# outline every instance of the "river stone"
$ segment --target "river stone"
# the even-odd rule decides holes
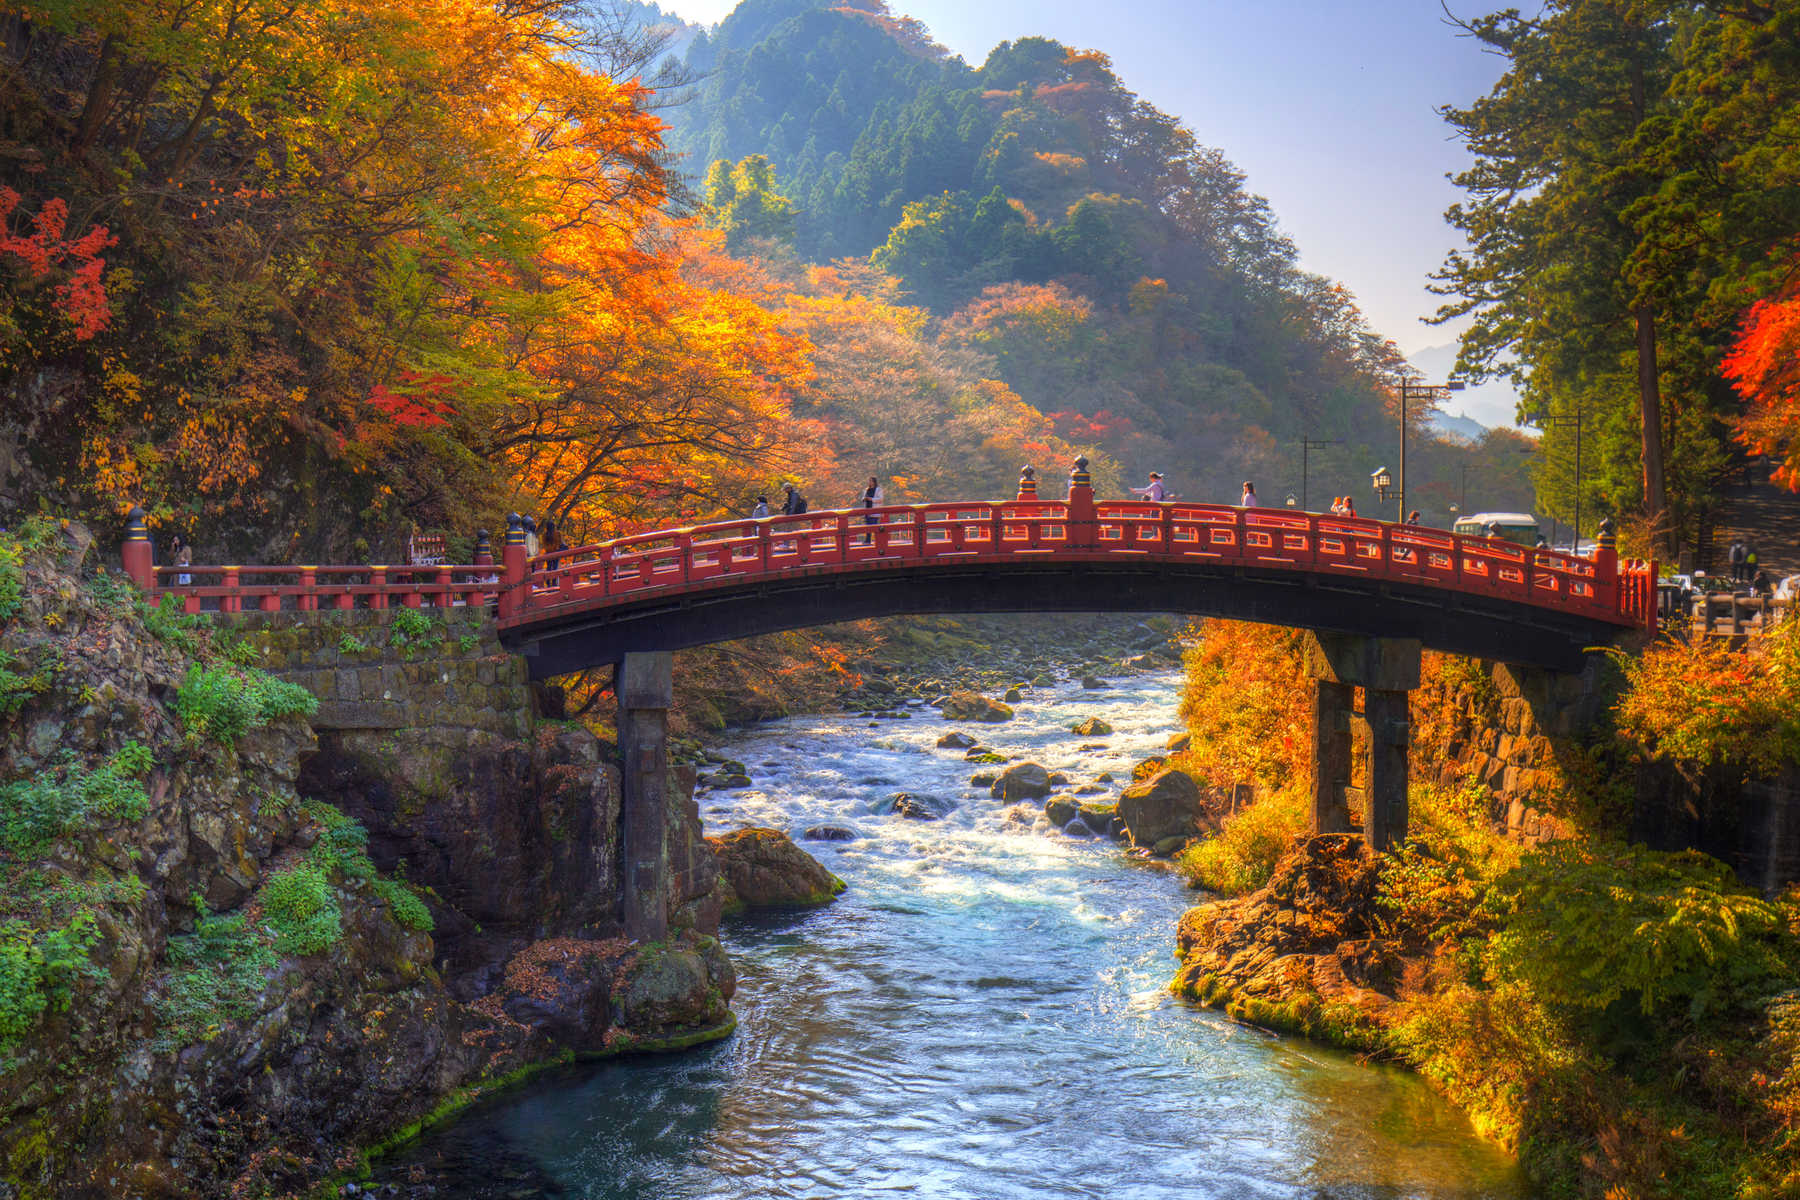
[[[971,786],[978,787],[988,787],[995,782],[997,775],[993,772],[980,772],[971,776],[969,781]]]
[[[1110,736],[1114,731],[1113,727],[1103,719],[1096,717],[1090,717],[1070,727],[1071,732],[1079,736],[1088,737],[1099,737]]]
[[[705,777],[701,780],[710,787],[721,790],[746,788],[751,786],[752,781],[746,774],[738,773],[716,773]]]
[[[949,814],[956,807],[952,802],[938,797],[909,793],[898,793],[893,798],[893,813],[902,818],[925,821],[937,820]]]
[[[1021,702],[1023,697],[1020,688],[1016,687],[1011,687],[1004,695],[1003,699],[1008,704],[1013,704]]]
[[[1070,778],[1063,772],[1052,772],[1049,776],[1049,783],[1054,787],[1061,787],[1068,786],[1071,782]]]
[[[845,826],[828,824],[809,827],[803,832],[803,839],[812,841],[843,842],[858,840],[862,835],[854,829]]]
[[[984,723],[998,723],[1010,720],[1014,717],[1013,710],[1006,705],[974,692],[960,691],[951,695],[945,702],[941,710],[943,717],[948,720],[966,720]]]
[[[1123,831],[1123,825],[1119,818],[1117,805],[1083,804],[1079,810],[1079,817],[1087,826],[1097,834],[1117,836]]]
[[[1111,772],[1103,772],[1095,777],[1096,782],[1104,784],[1110,784],[1114,782],[1115,778]]]
[[[959,731],[951,731],[941,736],[936,743],[938,748],[967,749],[976,746],[978,742],[973,737]]]
[[[1096,783],[1087,783],[1078,786],[1073,789],[1074,794],[1078,796],[1087,796],[1103,794],[1110,790],[1106,787]]]
[[[809,907],[825,904],[843,890],[844,884],[813,857],[793,843],[786,834],[771,828],[750,827],[717,837],[706,838],[718,862],[721,889],[727,912],[764,908]]]
[[[1093,674],[1082,675],[1081,684],[1084,689],[1093,690],[1102,689],[1109,686],[1106,682],[1098,676]]]
[[[1163,770],[1167,761],[1166,756],[1157,755],[1138,762],[1132,769],[1132,780],[1141,781],[1147,779]]]
[[[1004,800],[1021,800],[1041,798],[1048,795],[1052,789],[1049,773],[1039,764],[1027,761],[1014,764],[1003,772],[992,786],[991,795]]]
[[[1061,828],[1078,819],[1080,808],[1079,804],[1064,797],[1053,797],[1045,802],[1043,813],[1053,826]]]
[[[1172,836],[1156,842],[1151,851],[1159,857],[1169,857],[1178,853],[1188,845],[1191,839],[1180,836]]]
[[[1179,769],[1166,769],[1125,789],[1120,798],[1118,809],[1134,845],[1152,847],[1168,839],[1198,836],[1205,829],[1205,814],[1200,789],[1191,776]]]
[[[1169,736],[1165,748],[1172,753],[1178,753],[1188,750],[1191,745],[1192,739],[1191,733],[1183,732]]]
[[[1078,817],[1072,819],[1063,826],[1062,831],[1065,835],[1074,838],[1086,839],[1093,837],[1093,831]]]
[[[1054,675],[1046,672],[1035,676],[1031,681],[1032,686],[1036,687],[1045,688],[1054,686],[1056,681]]]

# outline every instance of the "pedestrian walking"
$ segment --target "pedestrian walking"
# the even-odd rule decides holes
[[[766,496],[760,495],[756,498],[755,504],[749,515],[754,519],[766,518],[770,516],[769,504]]]
[[[1732,580],[1742,582],[1746,574],[1744,569],[1745,563],[1746,548],[1742,539],[1734,539],[1728,550],[1728,563],[1730,564]]]
[[[1421,524],[1421,514],[1419,510],[1413,510],[1406,516],[1404,524],[1411,526],[1417,526]]]
[[[782,511],[784,515],[797,515],[806,513],[809,507],[805,498],[798,490],[795,484],[790,482],[783,484],[785,495]]]
[[[1244,481],[1240,507],[1249,508],[1257,507],[1258,503],[1252,481]]]
[[[1129,489],[1133,494],[1153,502],[1160,502],[1166,499],[1168,495],[1164,485],[1161,473],[1152,471],[1148,476],[1147,485],[1141,488],[1133,487]]]
[[[547,518],[542,528],[540,542],[543,554],[549,556],[547,565],[549,569],[555,570],[559,562],[558,554],[567,548],[556,521]]]
[[[1757,572],[1760,560],[1754,542],[1745,542],[1742,571],[1742,582],[1749,583]]]
[[[191,566],[192,555],[190,547],[178,533],[172,537],[170,545],[172,564],[179,569]],[[192,574],[181,570],[174,579],[178,586],[189,586],[192,581]]]
[[[883,494],[877,477],[871,476],[862,496],[860,503],[865,509],[872,510],[881,506],[883,501]],[[874,525],[879,523],[879,518],[871,513],[864,518],[864,523],[868,525]]]

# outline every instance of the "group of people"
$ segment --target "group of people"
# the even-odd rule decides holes
[[[808,512],[808,501],[792,481],[783,483],[784,499],[780,512],[785,516],[799,515]],[[852,506],[871,510],[882,507],[885,503],[885,493],[877,476],[871,476],[857,501]],[[750,513],[753,519],[765,518],[772,515],[767,495],[758,495]],[[864,518],[864,524],[879,524],[879,518],[871,513]]]

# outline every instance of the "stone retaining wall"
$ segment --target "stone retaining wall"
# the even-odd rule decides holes
[[[259,665],[273,674],[307,688],[321,702],[312,723],[319,730],[392,730],[430,728],[464,728],[511,739],[526,739],[532,727],[532,695],[524,658],[501,649],[492,622],[482,609],[448,608],[264,614],[246,613],[232,619],[260,652]],[[409,638],[403,627],[423,617],[429,631]]]

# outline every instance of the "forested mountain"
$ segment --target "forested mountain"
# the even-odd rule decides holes
[[[668,110],[669,140],[737,253],[760,237],[789,242],[803,259],[859,258],[899,280],[912,302],[928,309],[939,341],[991,357],[1000,378],[1072,441],[1104,447],[1129,475],[1160,467],[1192,497],[1233,498],[1243,477],[1254,477],[1273,503],[1300,489],[1299,437],[1342,441],[1313,462],[1312,496],[1355,490],[1368,511],[1368,471],[1393,457],[1395,422],[1388,395],[1406,366],[1393,345],[1368,327],[1344,288],[1298,269],[1295,248],[1222,151],[1201,145],[1179,121],[1132,94],[1103,55],[1034,36],[1000,44],[977,69],[944,51],[917,22],[895,17],[881,0],[745,0],[717,28],[694,40],[685,64],[697,80],[688,102]],[[1521,469],[1531,446],[1506,432],[1473,449],[1436,444],[1413,412],[1419,441],[1412,458],[1414,504],[1442,519],[1468,466],[1484,503],[1529,506]]]

